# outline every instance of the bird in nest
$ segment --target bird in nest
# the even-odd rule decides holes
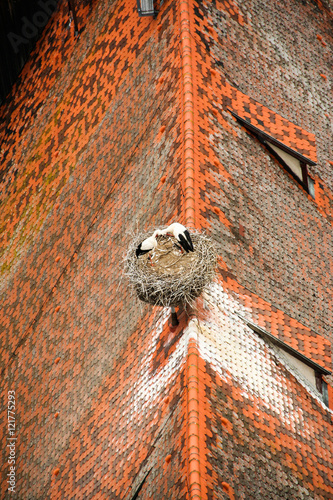
[[[156,230],[154,234],[157,236],[168,235],[172,235],[177,240],[183,250],[184,249],[187,253],[194,251],[193,244],[188,229],[180,223],[174,223],[169,226],[163,230]]]
[[[155,233],[157,232],[155,231],[153,235],[147,238],[142,242],[139,244],[136,250],[136,256],[137,258],[142,255],[148,253],[156,248],[158,244]]]
[[[157,240],[157,236],[163,236],[172,235],[176,239],[180,246],[177,245],[178,248],[185,250],[186,253],[192,252],[194,251],[193,244],[191,239],[190,234],[186,227],[179,223],[174,223],[162,230],[155,230],[152,236],[149,237],[139,244],[136,250],[136,256],[137,258],[141,255],[148,253],[156,248],[158,244]]]

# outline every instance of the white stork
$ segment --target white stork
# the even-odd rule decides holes
[[[172,234],[184,250],[188,253],[189,251],[194,252],[193,244],[191,239],[190,234],[186,227],[179,223],[174,223],[163,230],[157,230],[154,232],[154,236]]]
[[[137,259],[140,255],[143,255],[149,252],[155,248],[157,247],[158,243],[155,236],[156,230],[153,235],[147,238],[142,242],[139,244],[136,250],[136,255]]]

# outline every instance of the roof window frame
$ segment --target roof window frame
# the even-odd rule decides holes
[[[323,402],[328,408],[329,406],[328,391],[327,384],[323,377],[324,376],[331,375],[332,373],[306,356],[276,337],[237,312],[237,316],[253,331],[266,341],[270,342],[279,348],[311,368],[315,372],[316,387],[315,387],[321,396]]]
[[[308,158],[287,146],[255,126],[245,119],[236,114],[232,110],[228,109],[228,110],[236,119],[243,126],[249,131],[253,133],[260,142],[279,163],[294,179],[314,200],[315,196],[314,187],[314,182],[308,171],[308,165],[313,166],[317,164]],[[293,171],[282,157],[275,151],[271,145],[276,147],[299,161],[302,174],[302,179]]]
[[[154,0],[137,0],[137,9],[139,17],[153,17],[155,20],[159,12],[159,9],[155,7],[158,2]],[[160,9],[163,4],[164,0],[160,0],[159,3],[159,7]]]

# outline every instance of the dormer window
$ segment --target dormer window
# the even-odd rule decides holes
[[[270,344],[274,345],[276,351],[281,354],[291,368],[291,372],[295,371],[312,389],[316,389],[318,395],[318,392],[321,399],[326,406],[329,406],[327,383],[324,380],[323,376],[332,374],[330,372],[306,356],[271,334],[251,321],[245,318],[238,313],[236,314],[255,332]]]
[[[138,13],[140,17],[149,16],[156,18],[158,11],[155,9],[154,0],[137,0],[137,7]],[[162,5],[163,1],[160,1],[159,4]]]
[[[267,140],[262,141],[266,147],[275,157],[282,165],[304,188],[313,198],[315,198],[314,185],[314,181],[308,174],[307,168],[307,164],[304,160],[302,161],[293,154],[288,153],[284,150],[272,143]]]
[[[246,119],[242,118],[232,111],[229,110],[234,117],[248,130],[256,136],[257,138],[265,147],[277,160],[286,171],[291,174],[296,181],[315,199],[314,183],[313,179],[309,176],[307,165],[315,165],[315,162],[297,152],[274,138],[253,125]]]

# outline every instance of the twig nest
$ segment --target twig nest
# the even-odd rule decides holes
[[[137,235],[130,246],[126,258],[126,273],[140,300],[163,307],[185,304],[191,305],[196,297],[200,295],[205,287],[214,279],[217,260],[217,254],[212,240],[206,234],[191,230],[191,237],[195,252],[182,252],[176,239],[172,236],[157,236],[158,246],[148,254],[136,257],[135,251],[139,244],[149,236],[151,236],[152,232]]]

